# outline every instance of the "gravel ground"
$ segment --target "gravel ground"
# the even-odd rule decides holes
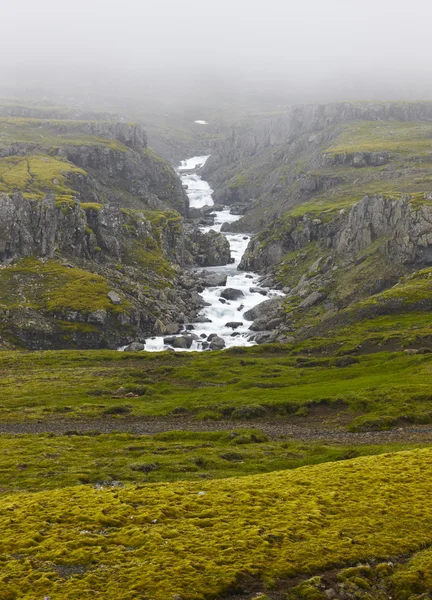
[[[175,430],[182,430],[200,432],[223,431],[244,428],[255,428],[259,429],[271,438],[287,437],[295,440],[350,444],[417,443],[432,443],[432,425],[416,426],[393,429],[386,431],[359,432],[353,433],[341,430],[328,430],[315,427],[301,427],[286,422],[266,420],[236,421],[196,421],[186,418],[145,418],[132,417],[128,418],[110,418],[87,420],[64,419],[60,420],[28,421],[17,423],[0,423],[0,434],[10,434],[14,435],[50,433],[61,435],[71,431],[83,434],[87,432],[144,434],[148,435]]]

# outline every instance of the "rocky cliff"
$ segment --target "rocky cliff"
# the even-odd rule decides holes
[[[427,172],[427,166],[432,149],[427,141],[430,135],[432,118],[432,103],[420,103],[345,103],[322,105],[295,106],[283,113],[257,115],[244,120],[235,126],[206,163],[204,173],[214,189],[216,201],[229,204],[242,204],[245,217],[232,226],[234,230],[257,231],[266,226],[269,220],[284,214],[296,207],[315,200],[336,206],[352,204],[370,192],[428,192],[418,182]]]
[[[198,277],[183,270],[190,266],[225,264],[230,258],[225,238],[219,234],[199,234],[182,220],[188,211],[187,198],[178,177],[169,164],[147,147],[146,134],[140,126],[122,123],[7,118],[3,120],[0,140],[0,346],[23,346],[28,348],[99,347],[115,347],[156,334],[177,333],[203,306],[198,292],[202,285]]]
[[[272,224],[259,235],[252,239],[240,265],[241,269],[260,271],[265,278],[265,282],[284,290],[285,298],[269,312],[265,306],[250,329],[267,333],[259,333],[259,341],[296,340],[332,334],[339,328],[353,322],[374,318],[378,315],[402,314],[406,312],[432,310],[428,289],[414,292],[402,284],[406,277],[429,271],[432,264],[432,207],[427,198],[420,199],[411,197],[394,198],[380,195],[366,197],[349,209],[342,209],[329,220],[308,215],[284,218]],[[397,288],[398,293],[391,295],[390,291]]]

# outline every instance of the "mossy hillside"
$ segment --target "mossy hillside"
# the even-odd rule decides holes
[[[17,156],[7,157],[0,160],[0,191],[9,194],[20,191],[27,199],[41,199],[48,194],[55,194],[57,202],[69,201],[78,193],[70,185],[67,177],[71,174],[87,175],[85,171],[68,162],[48,156],[40,155],[33,155],[25,157]]]
[[[244,160],[241,165],[233,164],[226,168],[225,183],[228,189],[235,188],[247,190],[246,196],[257,199],[245,217],[233,226],[240,231],[261,230],[273,218],[287,214],[296,217],[310,215],[328,220],[339,211],[350,207],[367,195],[383,194],[397,198],[403,195],[411,195],[417,198],[417,205],[424,203],[431,186],[432,127],[430,123],[382,122],[373,121],[348,124],[342,127],[331,127],[322,132],[311,142],[308,136],[303,136],[286,145],[274,146]],[[353,165],[353,156],[363,156],[372,153],[383,156],[383,160],[373,164]]]
[[[330,316],[327,323],[321,321],[320,334],[343,341],[348,345],[353,344],[357,339],[357,344],[374,341],[383,344],[392,341],[406,347],[415,347],[430,346],[432,338],[430,311],[431,306],[432,280],[432,268],[426,268],[401,278],[398,283],[382,292],[374,294],[353,303],[347,308],[335,315]],[[318,320],[313,321],[313,311],[308,314],[309,324],[318,325]],[[354,284],[359,283],[353,272],[353,277],[347,282]],[[371,267],[378,267],[378,273],[380,265],[372,260]],[[337,297],[337,285],[333,297]],[[312,329],[311,336],[316,332]]]
[[[101,146],[122,152],[127,152],[127,147],[118,140],[101,138],[95,135],[88,134],[88,121],[70,120],[56,120],[16,118],[8,118],[0,117],[0,144],[6,145],[17,144],[31,144],[32,148],[38,148],[43,150],[56,149],[67,145],[78,146]]]
[[[126,434],[99,434],[95,432],[80,435],[74,430],[63,436],[43,434],[38,435],[0,436],[1,457],[0,476],[0,487],[3,492],[38,491],[85,484],[92,485],[98,484],[119,486],[131,483],[145,483],[166,481],[216,479],[297,468],[305,465],[349,459],[355,457],[409,449],[416,446],[407,444],[363,445],[357,446],[299,442],[282,439],[271,440],[259,430],[236,429],[235,431],[207,432],[203,433],[182,431],[176,431],[149,436]]]
[[[1,419],[12,421],[31,419],[51,419],[63,411],[70,417],[91,418],[117,414],[120,421],[123,416],[188,415],[193,418],[242,421],[266,418],[282,418],[297,424],[318,422],[328,427],[348,427],[352,429],[380,429],[416,423],[429,423],[432,419],[430,388],[432,355],[428,354],[382,353],[360,356],[319,357],[297,354],[301,349],[278,346],[260,346],[217,353],[168,354],[164,353],[141,353],[132,355],[113,351],[54,351],[38,353],[0,352],[1,384],[4,390],[0,409]],[[115,393],[122,386],[132,397],[118,397]]]
[[[325,600],[331,595],[338,598],[346,596],[353,597],[359,600],[386,600],[391,597],[400,600],[416,600],[429,598],[432,584],[432,554],[429,548],[416,553],[407,560],[407,556],[393,557],[391,561],[370,561],[351,567],[334,570],[305,579],[302,583],[290,588],[286,596],[287,600]]]
[[[176,594],[187,600],[202,600],[241,591],[253,580],[270,591],[281,578],[308,576],[337,567],[346,568],[371,559],[382,561],[405,554],[413,555],[432,543],[432,510],[425,500],[431,493],[432,469],[431,453],[430,449],[359,458],[350,461],[306,467],[300,469],[210,482],[179,482],[115,488],[91,489],[81,486],[32,494],[4,494],[0,501],[2,533],[2,597],[28,599],[46,594],[60,598],[90,598],[99,592],[104,598],[131,599],[141,595],[163,600]]]
[[[429,157],[432,153],[432,123],[387,121],[365,121],[345,126],[340,136],[328,147],[327,152],[332,155],[356,152],[388,152],[411,156],[424,156]]]
[[[111,289],[106,279],[100,275],[76,267],[72,268],[54,260],[44,262],[30,258],[0,270],[0,308],[6,310],[25,308],[45,311],[54,314],[59,314],[69,311],[75,311],[86,314],[99,310],[104,310],[114,313],[126,312],[130,303],[124,302],[120,305],[113,305],[107,295]]]

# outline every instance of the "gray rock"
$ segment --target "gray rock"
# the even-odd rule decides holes
[[[107,295],[110,300],[114,305],[118,305],[122,304],[122,300],[118,293],[112,290]]]
[[[237,328],[242,326],[244,324],[241,322],[229,322],[225,324],[225,328],[226,327],[234,329],[238,329]]]
[[[243,316],[246,320],[253,321],[258,318],[264,316],[268,317],[269,319],[277,317],[280,310],[281,310],[284,299],[284,297],[276,296],[276,297],[266,300],[249,310],[245,312]]]
[[[143,343],[137,342],[133,342],[127,346],[124,350],[126,352],[133,352],[142,351],[145,349],[145,345]]]
[[[89,323],[100,324],[104,325],[107,319],[107,313],[104,309],[100,309],[89,313],[89,314],[87,319]]]
[[[257,344],[262,344],[268,342],[270,337],[270,333],[268,332],[260,332],[255,335],[253,339]]]
[[[203,278],[203,282],[206,287],[223,287],[226,285],[227,279],[227,275],[214,273],[206,273]]]
[[[321,301],[321,300],[325,298],[325,294],[320,292],[314,291],[316,292],[313,292],[308,296],[299,304],[299,308],[306,309],[307,309],[313,306]]]
[[[268,292],[268,291],[262,288],[258,287],[250,287],[249,290],[252,293],[258,293],[264,296],[266,296]]]
[[[215,335],[211,340],[210,345],[210,349],[215,350],[219,350],[224,349],[226,345],[225,340],[217,335]]]
[[[244,297],[244,293],[241,290],[233,288],[227,288],[221,292],[221,297],[226,299],[227,300],[236,300],[239,298]]]

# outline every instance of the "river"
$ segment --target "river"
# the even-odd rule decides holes
[[[279,291],[262,288],[267,295],[254,291],[250,288],[259,287],[259,276],[255,273],[238,271],[238,266],[250,240],[250,236],[244,234],[224,233],[230,244],[231,256],[235,261],[229,265],[214,267],[206,267],[204,271],[227,275],[227,282],[225,287],[208,287],[200,294],[206,302],[210,304],[201,311],[199,316],[209,319],[209,322],[192,323],[194,328],[191,333],[196,334],[200,339],[193,342],[189,351],[203,350],[202,344],[210,334],[216,334],[225,340],[226,347],[241,346],[250,346],[256,343],[250,339],[252,332],[248,329],[252,322],[244,319],[244,313],[258,304],[275,295],[280,295]],[[182,161],[178,169],[182,181],[187,187],[190,206],[194,208],[201,208],[205,206],[213,206],[212,190],[209,184],[195,171],[204,165],[209,156],[198,156]],[[199,228],[205,232],[212,230],[219,232],[223,223],[231,223],[241,218],[230,213],[227,208],[222,211],[215,212],[216,217],[213,225]],[[164,343],[164,337],[154,337],[146,341],[145,350],[150,351],[158,351],[171,347]],[[243,296],[236,300],[224,300],[220,295],[226,287],[241,290]],[[235,327],[228,327],[226,323],[242,323]]]

